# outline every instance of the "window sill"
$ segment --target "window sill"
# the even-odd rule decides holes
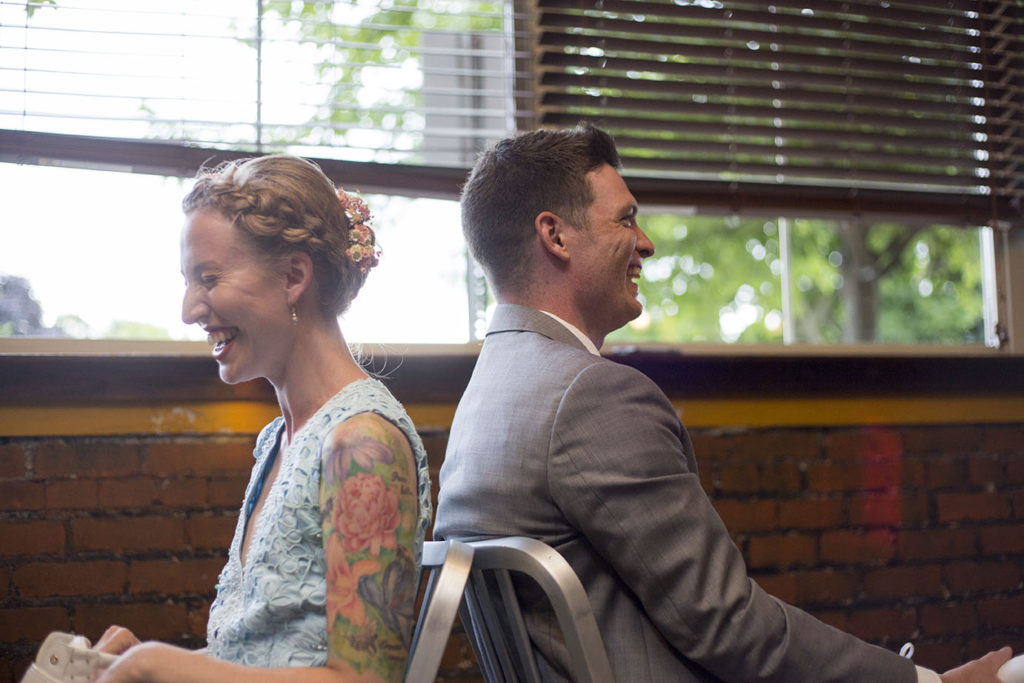
[[[891,395],[1020,395],[1024,386],[1024,356],[1013,356],[982,347],[944,347],[850,346],[806,347],[731,346],[724,345],[605,345],[605,355],[647,373],[672,397]],[[206,342],[72,340],[0,338],[0,403],[6,405],[55,401],[135,400],[273,400],[269,386],[259,380],[230,386],[220,381]],[[355,345],[367,368],[408,400],[457,402],[471,374],[480,345],[471,343],[444,345],[391,344]]]

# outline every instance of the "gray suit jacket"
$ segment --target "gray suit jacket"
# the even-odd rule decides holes
[[[557,549],[577,572],[591,601],[617,681],[775,681],[779,683],[917,681],[912,662],[825,625],[804,612],[769,596],[748,578],[742,558],[701,487],[691,443],[669,400],[651,380],[636,370],[590,354],[563,325],[534,309],[504,304],[497,309],[470,382],[457,408],[440,477],[440,491],[434,538],[476,539],[512,535],[536,537]],[[550,613],[527,598],[528,624],[547,680],[564,679],[567,657]]]

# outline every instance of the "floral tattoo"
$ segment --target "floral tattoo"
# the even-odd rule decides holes
[[[323,451],[320,502],[327,573],[327,604],[328,656],[345,661],[358,673],[373,672],[388,681],[402,681],[410,642],[416,590],[413,546],[418,503],[413,458],[407,438],[393,425],[377,415],[363,413],[338,425]]]

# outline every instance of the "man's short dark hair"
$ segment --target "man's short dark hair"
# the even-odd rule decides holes
[[[587,174],[605,164],[620,168],[620,159],[614,142],[609,134],[592,125],[585,124],[570,130],[538,130],[521,134],[502,140],[481,155],[462,190],[461,207],[463,232],[471,253],[485,271],[493,287],[500,291],[514,291],[524,285],[529,269],[527,248],[534,235],[534,220],[538,214],[548,210],[581,229],[586,227],[587,211],[594,198]]]

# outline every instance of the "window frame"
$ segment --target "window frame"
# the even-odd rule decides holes
[[[824,185],[783,188],[768,183],[695,179],[674,179],[631,173],[627,166],[623,176],[642,207],[669,207],[701,213],[831,217],[904,218],[990,226],[995,230],[998,319],[1008,338],[1002,349],[1024,354],[1024,216],[1015,195],[966,196],[956,193],[913,193],[868,187],[855,189]],[[148,140],[124,139],[0,129],[0,161],[27,164],[66,166],[185,177],[192,177],[202,165],[251,156],[252,152]],[[456,200],[468,168],[347,161],[312,157],[336,184],[347,185],[355,181],[363,192]],[[514,73],[517,127],[526,128],[544,122],[539,85],[542,68],[535,52],[540,36],[526,29],[544,7],[564,0],[510,0],[507,5],[515,23]],[[990,353],[994,350],[960,345],[935,349],[922,345],[908,345],[909,355]],[[901,346],[840,344],[822,349],[841,349],[840,353],[903,354]],[[797,352],[815,355],[822,351],[804,345],[788,347],[754,347],[775,354]],[[20,353],[22,346],[0,338],[0,353]],[[1006,0],[982,0],[979,7],[1006,7]],[[723,343],[720,350],[746,354],[749,350]],[[187,354],[193,353],[191,342],[171,342]],[[73,342],[46,340],[45,347],[60,348]],[[133,342],[128,346],[155,349],[154,342]],[[1010,113],[1021,103],[1011,101],[999,103]],[[1014,135],[1024,140],[1020,125]],[[112,349],[124,348],[102,340]],[[472,347],[456,345],[456,351]]]

